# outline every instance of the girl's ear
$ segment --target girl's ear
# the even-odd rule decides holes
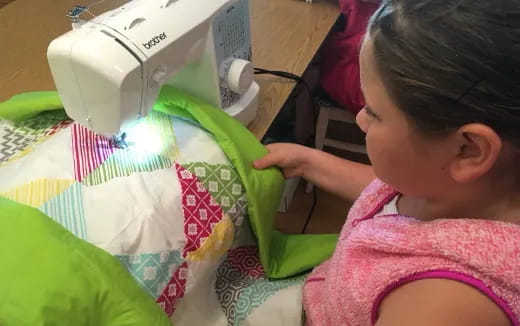
[[[485,125],[477,123],[473,123],[462,126],[458,129],[455,135],[455,141],[457,148],[457,154],[450,164],[449,171],[453,180],[462,183],[468,183],[488,173],[494,166],[501,152],[503,145],[501,139],[495,131],[489,127]]]

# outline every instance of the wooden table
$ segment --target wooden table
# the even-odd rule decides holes
[[[319,0],[310,5],[303,0],[250,0],[253,58],[253,62],[255,66],[271,70],[281,70],[290,72],[301,76],[340,14],[337,0]],[[263,137],[295,86],[294,82],[268,75],[257,75],[256,80],[260,86],[260,94],[258,112],[256,118],[248,127],[259,140]]]
[[[46,49],[51,40],[70,29],[70,21],[63,16],[74,4],[79,3],[87,5],[98,0],[75,1],[71,0],[16,0],[0,9],[0,101],[5,100],[17,93],[36,90],[53,90],[54,86],[46,58]],[[314,55],[339,15],[337,0],[321,0],[309,5],[303,0],[250,0],[251,9],[253,60],[254,65],[272,70],[283,70],[301,75]],[[269,76],[256,76],[261,89],[257,119],[248,127],[258,138],[262,138],[295,86],[293,82]],[[122,0],[108,0],[92,9],[95,14],[116,7],[126,1]]]
[[[30,91],[55,90],[54,84],[46,56],[47,47],[53,39],[71,29],[70,20],[64,16],[74,5],[79,4],[89,5],[99,0],[15,0],[0,9],[0,101],[3,101],[18,93]],[[124,0],[107,0],[91,9],[96,14],[116,7],[124,3]]]

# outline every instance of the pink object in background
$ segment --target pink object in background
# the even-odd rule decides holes
[[[330,97],[339,105],[355,114],[365,105],[360,86],[359,73],[359,51],[366,29],[368,21],[373,12],[378,8],[378,1],[344,0],[339,0],[340,8],[346,24],[338,30],[334,30],[329,36],[321,50],[321,86]]]

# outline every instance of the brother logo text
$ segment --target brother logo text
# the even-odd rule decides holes
[[[159,34],[160,35],[155,36],[149,41],[146,43],[141,44],[147,49],[149,49],[158,44],[163,40],[167,38],[167,37],[164,31],[163,33]]]

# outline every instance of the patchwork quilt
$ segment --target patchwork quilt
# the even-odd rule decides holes
[[[282,235],[273,230],[272,221],[283,182],[278,171],[266,171],[260,181],[250,170],[251,160],[236,154],[214,125],[225,128],[227,124],[240,131],[242,127],[220,112],[216,117],[204,113],[218,110],[200,110],[203,105],[180,93],[174,93],[177,105],[174,111],[166,100],[127,133],[128,148],[119,148],[107,139],[70,120],[62,110],[39,111],[21,118],[0,120],[0,196],[20,205],[32,207],[79,239],[109,254],[126,269],[143,293],[156,303],[175,325],[301,325],[301,287],[305,278],[301,273],[327,258],[335,244],[335,235],[301,238]],[[263,154],[256,143],[251,150],[256,158]],[[307,247],[312,247],[309,258],[303,259]],[[199,110],[179,110],[196,106]],[[282,258],[288,265],[279,264]],[[291,255],[292,250],[302,252]],[[171,99],[173,89],[167,94]]]

